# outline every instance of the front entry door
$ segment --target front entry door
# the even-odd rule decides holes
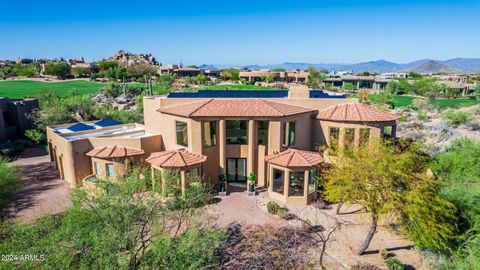
[[[228,182],[246,182],[246,159],[244,158],[227,158],[227,172]]]

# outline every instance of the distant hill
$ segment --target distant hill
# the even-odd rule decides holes
[[[480,58],[456,58],[442,61],[443,60],[422,59],[407,63],[397,63],[388,61],[383,59],[379,60],[357,63],[352,64],[330,63],[315,63],[287,62],[279,64],[258,65],[260,64],[246,65],[242,66],[253,70],[277,68],[283,68],[287,70],[298,69],[304,70],[310,67],[314,67],[318,70],[324,69],[329,71],[336,70],[351,70],[354,72],[370,71],[371,72],[393,72],[408,71],[414,69],[427,72],[445,72],[450,73],[473,72],[480,72]],[[218,68],[232,67],[235,65],[217,65]]]
[[[430,60],[430,61],[415,67],[407,69],[404,71],[413,72],[414,72],[422,74],[443,73],[456,73],[460,72],[460,70],[453,68],[433,60]]]

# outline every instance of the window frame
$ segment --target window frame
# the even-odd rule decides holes
[[[305,171],[290,171],[289,174],[288,196],[289,197],[304,197],[305,195]],[[294,181],[298,182],[299,186],[300,186],[302,191],[303,191],[300,195],[296,195],[291,192],[292,188],[292,182]],[[297,181],[296,179],[297,179],[296,175],[298,175],[298,178],[301,178],[301,181]]]
[[[175,141],[177,145],[181,146],[188,147],[189,143],[188,142],[188,123],[186,122],[175,120]],[[182,141],[185,141],[185,137],[186,139],[186,144],[181,143],[179,140],[179,132],[181,132],[185,134],[185,135]],[[180,124],[185,124],[185,131],[183,132],[178,130],[178,125]]]
[[[114,163],[105,163],[106,175],[108,177],[115,177],[116,175]],[[112,168],[111,173],[109,167],[112,166],[110,167]]]
[[[217,121],[206,121],[202,123],[203,127],[203,137],[204,135],[203,142],[203,146],[206,147],[212,147],[217,145]],[[214,142],[210,144],[207,144],[206,137],[207,136],[206,131],[207,130],[206,125],[209,124],[209,129],[208,133],[210,136],[210,142]],[[214,131],[212,135],[212,133],[212,126]]]
[[[268,146],[269,127],[269,121],[258,121],[257,124],[257,144],[259,145]],[[260,129],[261,123],[264,123],[266,127],[267,128],[261,131],[265,131],[265,132],[264,136],[259,136],[261,130]],[[265,137],[265,143],[261,143],[260,141],[260,137]]]
[[[309,177],[307,190],[307,194],[310,195],[316,192],[317,190],[317,182],[316,180],[318,176],[318,173],[316,168],[309,170]],[[310,189],[312,181],[313,178],[313,188],[312,190]]]
[[[246,120],[226,120],[225,127],[225,133],[226,131],[225,137],[225,141],[226,145],[247,145],[248,143],[248,121]],[[239,123],[238,127],[240,128],[234,130],[243,130],[241,127],[242,123],[246,124],[245,125],[244,131],[245,129],[245,141],[238,140],[238,138],[242,138],[240,136],[236,136],[239,134],[235,134],[237,139],[239,142],[240,143],[233,143],[230,141],[229,143],[229,138],[233,138],[228,136],[228,132],[229,128],[228,126],[229,122],[235,122]]]
[[[95,161],[93,162],[94,164],[94,170],[95,176],[101,176],[102,172],[102,167],[100,162]]]
[[[276,192],[274,193],[284,195],[285,193],[285,174],[286,174],[285,170],[277,169],[278,168],[273,168],[272,173],[272,192]],[[276,171],[280,172],[282,176],[281,178],[283,182],[282,185],[283,188],[281,192],[279,192],[276,190],[275,189],[276,185],[275,184],[275,175]]]

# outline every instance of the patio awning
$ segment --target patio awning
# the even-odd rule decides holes
[[[321,163],[324,162],[324,158],[317,152],[307,151],[290,148],[279,153],[266,156],[265,159],[266,162],[272,164],[287,168],[298,168],[313,167],[317,166]]]
[[[192,166],[200,164],[206,161],[207,157],[206,156],[192,153],[185,149],[179,149],[177,150],[173,150],[157,152],[151,154],[146,160],[151,165],[163,168],[183,168]]]

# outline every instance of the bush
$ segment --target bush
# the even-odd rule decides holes
[[[396,258],[389,257],[385,259],[385,263],[386,263],[389,270],[403,270],[405,269],[405,265],[399,260]]]
[[[412,102],[413,108],[417,110],[424,110],[428,108],[428,104],[427,99],[423,98],[414,98]]]
[[[279,204],[275,202],[271,201],[270,200],[267,204],[267,211],[272,214],[277,214],[277,213],[280,208]]]
[[[289,216],[289,212],[288,209],[284,208],[279,208],[276,213],[280,218],[284,218],[285,219]]]
[[[4,207],[9,201],[12,194],[17,191],[21,184],[17,174],[18,172],[18,167],[8,165],[8,160],[4,157],[0,157],[0,209]]]
[[[398,120],[401,122],[407,122],[408,120],[408,115],[404,114],[400,115],[400,116]]]
[[[447,121],[450,125],[455,126],[465,124],[473,119],[473,117],[470,112],[460,111],[456,111],[452,109],[448,109],[442,113],[442,118]]]
[[[29,129],[31,130],[26,130],[25,135],[25,136],[35,144],[39,144],[44,141],[45,138],[44,133],[36,129]]]
[[[426,111],[420,110],[418,112],[417,110],[416,117],[419,120],[424,120],[428,119],[428,116]]]

